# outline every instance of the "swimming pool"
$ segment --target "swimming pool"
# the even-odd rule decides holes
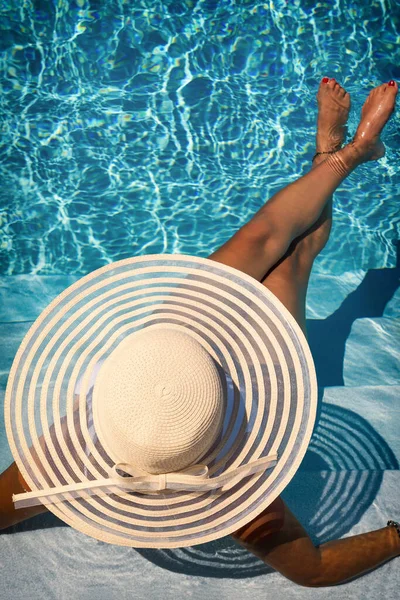
[[[1,3],[1,95],[0,116],[3,142],[0,151],[0,274],[67,274],[82,275],[111,261],[147,253],[180,253],[207,256],[247,221],[268,197],[308,169],[314,148],[317,88],[322,75],[334,76],[352,95],[349,135],[355,131],[361,107],[371,87],[400,75],[400,7],[397,2],[377,1],[371,3],[332,1],[317,4],[304,0],[265,2],[225,0],[139,1],[13,1]],[[315,264],[315,273],[339,274],[356,269],[391,267],[396,263],[393,242],[399,236],[397,220],[400,182],[398,116],[394,116],[383,134],[388,154],[381,161],[360,167],[335,194],[335,224],[329,244]]]
[[[354,134],[362,104],[373,85],[400,77],[400,1],[327,0],[317,3],[307,0],[257,2],[242,0],[96,0],[4,0],[0,7],[0,119],[3,139],[0,148],[0,393],[2,399],[12,360],[27,329],[47,303],[77,277],[112,261],[135,255],[163,252],[208,255],[240,227],[270,195],[308,170],[314,150],[317,88],[322,75],[334,76],[353,96],[348,134]],[[399,364],[398,335],[399,296],[394,241],[399,238],[400,140],[397,113],[385,128],[386,158],[361,167],[335,192],[334,225],[329,243],[315,262],[308,301],[308,330],[324,399],[321,421],[306,458],[284,497],[315,540],[320,542],[381,527],[385,518],[397,518],[400,450],[398,431]],[[274,599],[288,598],[294,586],[227,538],[216,543],[171,551],[138,551],[95,542],[47,514],[43,520],[28,520],[0,540],[4,546],[0,597],[7,598],[17,585],[19,596],[37,599],[131,597],[133,581],[137,598],[162,597],[167,600],[179,597],[246,599],[265,597],[265,589]],[[398,562],[394,561],[370,576],[346,585],[346,598],[353,600],[366,596],[395,598],[398,590]],[[12,460],[0,414],[0,456],[4,470]],[[333,599],[342,600],[343,587],[328,590]],[[326,599],[325,590],[311,590],[312,600]],[[309,590],[293,590],[304,599]]]

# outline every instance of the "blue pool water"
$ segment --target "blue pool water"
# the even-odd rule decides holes
[[[139,254],[163,252],[208,255],[245,223],[270,195],[308,170],[314,148],[316,113],[315,96],[321,76],[334,76],[353,97],[348,135],[354,134],[361,107],[371,87],[400,76],[400,5],[398,1],[351,2],[340,0],[316,3],[306,0],[260,2],[241,0],[109,0],[95,1],[5,0],[0,9],[1,92],[0,115],[2,142],[0,150],[0,274],[83,274],[112,261]],[[391,267],[395,264],[394,240],[399,238],[398,219],[400,172],[399,116],[395,114],[383,134],[388,153],[384,159],[358,168],[335,195],[335,223],[330,242],[314,266],[317,273],[340,274],[350,270]]]

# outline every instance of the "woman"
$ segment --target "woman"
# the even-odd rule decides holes
[[[319,108],[316,152],[310,172],[274,195],[245,226],[209,258],[240,270],[255,278],[273,292],[292,314],[305,333],[305,303],[308,282],[313,262],[328,240],[332,221],[332,194],[349,173],[362,163],[382,157],[385,151],[379,136],[394,109],[398,86],[393,81],[373,89],[363,107],[361,120],[353,140],[341,150],[350,104],[350,97],[334,79],[323,78],[317,96]],[[315,547],[305,530],[279,496],[274,502],[255,519],[232,535],[237,541],[269,565],[294,582],[307,587],[321,587],[343,583],[372,569],[400,554],[400,530],[390,525],[376,531],[326,543]],[[15,510],[11,496],[29,489],[14,463],[0,477],[0,528],[3,529],[47,510],[43,505]]]

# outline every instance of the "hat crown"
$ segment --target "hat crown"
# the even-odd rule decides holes
[[[182,470],[196,461],[209,450],[221,430],[224,412],[223,391],[221,380],[215,362],[200,343],[187,333],[167,327],[157,328],[146,328],[127,337],[110,355],[102,366],[94,387],[93,403],[96,432],[101,442],[116,462],[127,462],[147,472],[156,474]]]

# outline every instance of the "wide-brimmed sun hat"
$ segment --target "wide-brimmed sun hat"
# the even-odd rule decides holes
[[[7,386],[5,404],[6,431],[15,462],[32,491],[12,496],[17,508],[41,503],[67,524],[96,539],[123,546],[170,548],[197,545],[228,535],[252,520],[284,490],[298,469],[311,438],[316,415],[317,387],[314,367],[307,341],[296,321],[273,294],[250,276],[212,260],[180,255],[151,255],[114,262],[85,276],[60,294],[42,313],[25,336],[13,363]]]

